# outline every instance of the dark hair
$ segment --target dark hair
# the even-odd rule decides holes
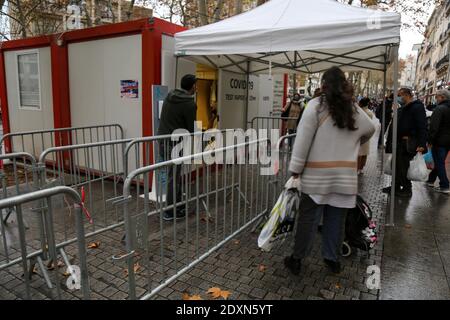
[[[400,91],[402,93],[412,97],[413,95],[411,89],[407,88],[401,88]]]
[[[360,107],[367,107],[371,102],[371,100],[369,98],[365,97],[366,98],[362,98],[359,102]]]
[[[186,74],[188,75],[183,76],[181,80],[181,88],[187,91],[190,91],[193,87],[195,84],[197,80],[195,75],[190,74]]]
[[[322,87],[323,89],[321,99],[321,105],[326,101],[330,114],[335,123],[338,128],[344,129],[346,128],[353,131],[358,130],[355,126],[356,121],[354,116],[356,109],[353,103],[353,87],[347,80],[343,71],[337,67],[332,67],[323,74],[322,81]]]
[[[301,95],[298,93],[294,93],[292,99],[293,103],[295,100],[295,102],[299,102],[301,99]]]

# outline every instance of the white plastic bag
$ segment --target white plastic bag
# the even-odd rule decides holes
[[[422,154],[422,153],[418,152],[411,162],[410,160],[410,166],[408,170],[407,177],[409,180],[413,181],[424,182],[428,181],[429,171],[427,168],[426,163]]]
[[[279,241],[283,241],[289,233],[293,231],[296,213],[298,210],[300,202],[300,179],[291,177],[287,182],[284,189],[278,199],[270,214],[270,218],[265,224],[258,238],[258,246],[264,251],[270,251],[274,244]]]
[[[392,154],[387,154],[387,156],[385,160],[384,169],[384,173],[387,175],[392,175]]]

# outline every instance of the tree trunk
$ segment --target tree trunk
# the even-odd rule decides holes
[[[112,16],[112,23],[115,23],[116,21],[116,16],[113,9],[112,1],[110,0],[108,0],[107,3],[107,7],[110,12]]]
[[[17,0],[16,3],[17,12],[18,16],[18,22],[20,22],[20,26],[22,38],[27,38],[27,32],[26,28],[27,26],[24,11],[23,13],[23,9],[22,4],[20,0]]]
[[[224,3],[224,0],[218,0],[217,5],[214,11],[214,18],[215,22],[219,21],[221,18],[222,11]]]
[[[241,0],[235,0],[235,13],[236,15],[242,13],[243,11],[243,1]]]
[[[257,6],[264,4],[266,1],[267,0],[258,0],[257,2]]]
[[[90,14],[89,16],[89,12],[87,8],[86,2],[85,2],[83,3],[82,3],[80,7],[82,8],[82,11],[84,11],[86,20],[87,27],[92,27],[92,20]]]
[[[198,0],[198,8],[200,19],[201,26],[202,25],[206,25],[209,23],[208,20],[207,9],[206,0]]]
[[[100,25],[102,20],[101,17],[101,12],[100,7],[99,0],[94,0],[94,25]]]
[[[180,9],[180,13],[181,17],[182,25],[186,27],[188,23],[188,19],[186,15],[185,5],[184,5],[182,0],[178,0],[178,6]]]
[[[133,10],[135,2],[135,0],[131,0],[126,14],[127,16],[127,18],[128,22],[131,18],[133,14]]]

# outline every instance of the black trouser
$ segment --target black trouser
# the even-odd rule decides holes
[[[407,148],[407,141],[402,139],[398,144],[397,147],[396,171],[396,182],[395,187],[398,192],[401,188],[405,191],[412,191],[412,183],[407,177],[408,169],[409,171],[410,161],[414,158],[414,154],[408,153]]]
[[[167,189],[165,193],[166,195],[166,201],[168,207],[174,204],[181,202],[182,196],[182,180],[181,176],[182,164],[178,165],[171,165],[167,167]],[[162,142],[159,145],[159,153],[161,161],[166,161],[171,160],[171,155],[173,147],[172,145]],[[173,213],[173,208],[167,210],[168,213]],[[166,170],[165,168],[161,170]],[[179,210],[179,208],[176,209]]]
[[[336,262],[340,260],[342,246],[345,236],[345,222],[348,209],[334,207],[327,205],[319,205],[308,195],[302,193],[299,211],[297,217],[297,228],[295,237],[294,258],[299,259],[305,258],[311,251],[320,220],[323,216],[322,241],[322,254],[323,258]]]

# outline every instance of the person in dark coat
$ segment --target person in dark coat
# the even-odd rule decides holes
[[[176,89],[170,92],[164,101],[161,113],[160,123],[157,133],[159,135],[167,135],[171,134],[178,129],[184,129],[191,133],[194,132],[197,108],[194,97],[196,90],[196,76],[188,74],[183,77],[181,81],[181,89]],[[171,206],[174,204],[181,202],[181,165],[169,165],[168,174],[167,206]],[[164,140],[159,143],[159,154],[162,161],[166,161],[171,159],[172,150],[175,145],[171,142]],[[176,213],[174,216],[174,209],[170,208],[164,212],[163,219],[167,221],[183,218],[186,214],[184,208],[174,206]],[[174,183],[176,187],[176,193],[174,196]]]
[[[387,130],[392,118],[392,114],[393,94],[389,95],[391,96],[386,97],[385,102],[386,112],[384,126],[385,124],[385,130]],[[383,107],[384,107],[383,103],[380,103],[380,104],[376,110],[375,116],[379,119],[379,120],[382,125],[383,115]],[[380,130],[380,134],[378,144],[379,148],[380,147],[385,144],[384,143],[384,137],[382,134],[382,130]]]
[[[398,93],[398,102],[401,106],[398,110],[398,127],[397,142],[396,181],[395,187],[397,196],[404,197],[412,197],[412,183],[407,177],[410,162],[418,151],[422,153],[427,149],[427,125],[425,107],[420,100],[414,100],[411,90],[407,88],[401,88]],[[387,138],[386,153],[392,153],[393,127],[394,126],[390,125]],[[383,193],[391,193],[391,186],[383,189]]]
[[[431,117],[428,141],[432,149],[432,151],[435,168],[430,176],[428,183],[429,187],[434,187],[435,181],[439,176],[440,186],[434,190],[441,193],[450,194],[449,183],[449,179],[446,172],[445,161],[450,151],[450,91],[446,90],[439,90],[436,95],[436,99],[438,104]]]

